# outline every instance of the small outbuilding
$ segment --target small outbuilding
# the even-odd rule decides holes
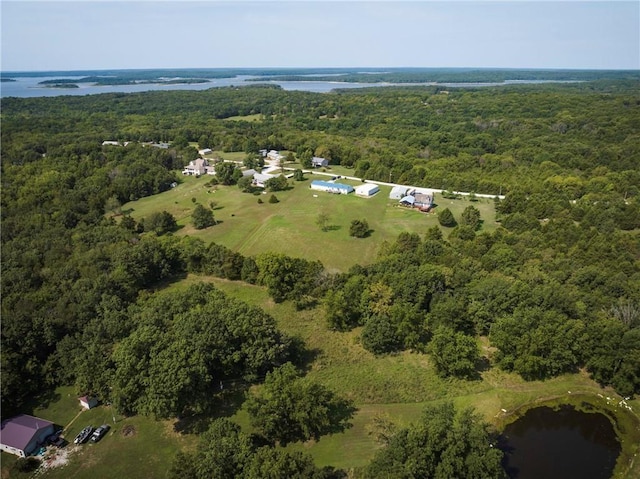
[[[325,158],[319,157],[313,157],[312,160],[312,165],[314,168],[323,167],[327,167],[329,164],[329,160]]]
[[[201,155],[207,155],[212,153],[212,150],[209,148],[206,148],[198,150],[198,153]]]
[[[370,197],[374,195],[380,191],[380,189],[378,185],[371,183],[367,183],[360,185],[355,188],[355,195],[365,197]]]
[[[390,193],[389,198],[391,199],[400,200],[407,195],[410,190],[410,188],[405,186],[398,185],[393,187]]]
[[[344,184],[325,181],[317,180],[312,180],[310,187],[312,190],[323,191],[336,194],[348,194],[354,191],[354,189],[352,186]]]
[[[1,423],[0,442],[0,449],[8,453],[16,455],[20,457],[24,457],[36,451],[54,431],[54,425],[52,422],[32,416],[23,414],[6,420]]]
[[[85,409],[89,410],[98,405],[98,402],[96,398],[89,396],[83,396],[79,398],[79,400],[80,404],[83,409]]]

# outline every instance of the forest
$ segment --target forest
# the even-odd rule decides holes
[[[217,419],[202,436],[198,454],[182,451],[176,458],[171,477],[267,477],[263,471],[281,469],[287,477],[344,477],[342,470],[316,467],[308,456],[272,447],[345,430],[357,406],[344,391],[333,391],[304,377],[310,354],[303,340],[283,333],[269,314],[204,283],[165,292],[163,287],[188,275],[212,276],[264,287],[275,303],[292,302],[297,310],[313,310],[327,331],[357,331],[363,348],[377,356],[408,353],[426,355],[440,377],[477,382],[484,357],[477,340],[487,338],[493,350],[488,367],[513,372],[531,382],[585,369],[596,382],[628,397],[640,391],[640,84],[635,78],[558,85],[512,86],[493,88],[394,87],[337,91],[326,94],[287,92],[271,86],[217,88],[198,92],[184,91],[2,99],[1,161],[2,416],[18,414],[32,396],[64,384],[113,404],[121,414],[166,418],[211,413],[220,382],[239,378],[248,385],[262,385],[246,399],[255,432],[251,437],[228,420]],[[365,179],[504,196],[494,201],[500,228],[484,232],[474,208],[420,234],[401,232],[395,241],[379,244],[376,262],[332,273],[313,259],[266,253],[253,257],[176,232],[175,219],[164,211],[140,221],[110,213],[120,204],[167,191],[180,179],[179,170],[198,156],[197,147],[255,156],[260,148],[285,150],[298,160],[319,155]],[[390,436],[361,477],[415,477],[394,475],[401,457],[435,477],[503,477],[497,450],[487,448],[494,432],[472,411],[445,404],[426,410],[419,422]],[[440,438],[435,464],[420,465],[413,447],[421,434]],[[468,463],[449,462],[456,437],[467,438]],[[101,146],[105,139],[132,142],[126,147]],[[171,142],[168,150],[144,146],[145,142]],[[273,419],[284,408],[291,415]],[[241,119],[258,114],[259,122]]]

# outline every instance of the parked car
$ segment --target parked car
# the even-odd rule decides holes
[[[62,431],[63,430],[59,429],[45,439],[45,443],[49,445],[55,444],[55,442],[59,439],[62,432]]]
[[[91,426],[87,426],[78,434],[74,440],[74,444],[81,444],[85,442],[91,435],[93,431],[93,427]]]
[[[53,440],[52,445],[57,446],[55,447],[61,448],[65,446],[66,445],[66,441],[63,437],[58,437],[54,442]]]
[[[110,428],[110,426],[106,424],[104,424],[96,429],[93,433],[91,437],[91,442],[95,443],[96,442],[97,442],[107,433]]]

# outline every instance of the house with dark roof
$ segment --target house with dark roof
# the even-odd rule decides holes
[[[20,415],[6,420],[1,423],[0,438],[0,450],[22,457],[25,457],[37,450],[54,431],[54,424],[49,421],[29,415]]]

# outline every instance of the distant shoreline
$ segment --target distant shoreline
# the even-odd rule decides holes
[[[276,88],[321,93],[355,88],[390,87],[478,88],[526,84],[569,83],[605,80],[622,81],[640,81],[640,70],[596,70],[452,68],[365,68],[239,69],[166,69],[144,70],[90,70],[70,71],[0,72],[0,78],[3,82],[0,97],[34,97],[66,95],[85,95],[107,93],[132,93],[156,90],[166,91],[177,90],[202,90],[212,88],[246,86],[262,84]]]

